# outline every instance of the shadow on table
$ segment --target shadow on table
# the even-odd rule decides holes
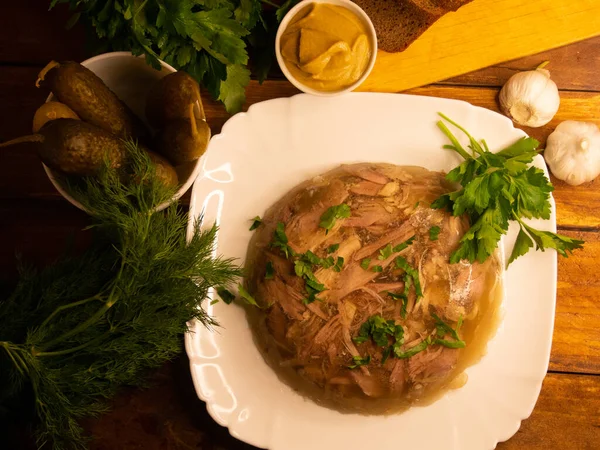
[[[94,437],[89,450],[129,450],[133,449],[154,450],[252,450],[256,448],[243,443],[231,436],[226,428],[219,426],[208,414],[205,403],[199,400],[192,383],[188,358],[185,354],[165,366],[151,379],[149,388],[143,389],[127,389],[114,400],[112,411],[97,419],[87,420],[84,426]]]
[[[198,399],[191,378],[189,367],[189,360],[185,353],[177,359],[167,364],[151,377],[148,387],[143,389],[135,388],[126,388],[113,400],[110,412],[98,418],[85,420],[82,424],[88,434],[93,437],[89,445],[89,450],[256,450],[255,447],[242,443],[231,436],[226,428],[219,426],[208,414],[205,403]],[[7,420],[0,424],[0,450],[32,450],[36,448],[27,427]]]

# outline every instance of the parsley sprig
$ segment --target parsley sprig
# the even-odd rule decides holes
[[[357,368],[361,366],[367,365],[369,364],[371,360],[371,356],[367,355],[366,357],[362,357],[358,355],[359,356],[353,356],[353,364],[349,365],[348,368],[353,369]]]
[[[450,262],[455,263],[463,260],[484,262],[495,250],[502,235],[507,233],[510,220],[517,221],[521,228],[508,264],[526,253],[535,244],[536,248],[543,251],[548,248],[553,248],[561,255],[566,257],[573,250],[581,248],[585,242],[549,232],[537,230],[525,223],[523,219],[549,219],[551,210],[549,198],[553,187],[543,171],[530,165],[538,153],[537,149],[539,142],[529,137],[523,137],[508,147],[496,153],[492,153],[484,140],[478,141],[459,125],[440,113],[442,119],[459,129],[468,137],[471,154],[463,148],[444,122],[440,120],[437,125],[452,143],[443,147],[457,152],[465,161],[447,174],[447,180],[461,184],[462,189],[443,195],[432,204],[432,208],[446,208],[452,212],[454,216],[469,215],[471,227],[461,239],[459,248],[451,255]]]

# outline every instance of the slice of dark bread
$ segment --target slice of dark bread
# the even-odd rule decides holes
[[[379,49],[389,52],[399,52],[404,50],[436,21],[446,13],[457,9],[473,0],[352,0],[357,4],[367,13],[373,22],[377,33]]]

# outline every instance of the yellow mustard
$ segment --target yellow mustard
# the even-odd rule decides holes
[[[368,35],[368,29],[364,22],[350,10],[341,6],[324,3],[313,3],[302,9],[291,21],[281,37],[280,44],[281,54],[289,71],[300,83],[316,90],[329,92],[343,89],[355,83],[363,74],[367,68],[372,51]]]

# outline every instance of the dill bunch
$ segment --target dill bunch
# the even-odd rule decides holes
[[[100,414],[106,410],[106,403],[123,385],[143,385],[145,374],[181,352],[181,335],[188,331],[187,322],[196,318],[208,327],[216,325],[200,306],[211,288],[231,284],[241,273],[232,260],[213,256],[216,226],[203,230],[197,221],[186,238],[189,217],[174,204],[157,213],[156,206],[172,197],[174,192],[155,179],[154,168],[147,155],[129,141],[130,163],[125,174],[105,168],[99,176],[66,183],[70,191],[90,212],[97,232],[92,247],[80,256],[63,260],[41,271],[22,269],[19,283],[10,296],[0,302],[0,409],[10,413],[12,405],[29,401],[35,411],[37,447],[48,444],[55,450],[86,448],[86,438],[78,422],[80,418]]]

